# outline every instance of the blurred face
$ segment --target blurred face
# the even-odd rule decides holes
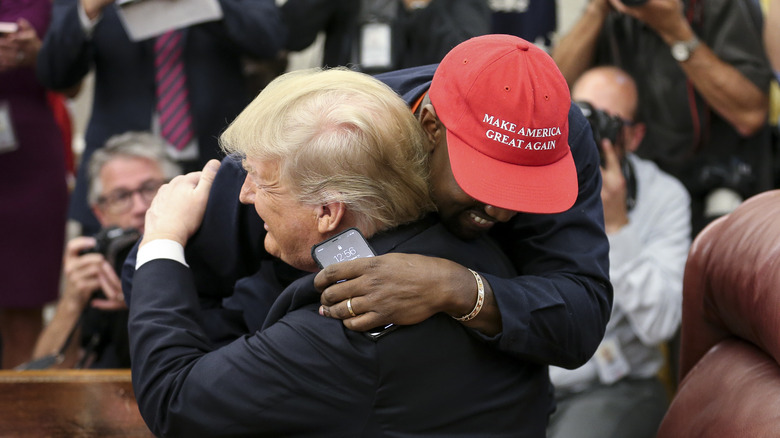
[[[243,162],[248,174],[240,192],[240,201],[245,204],[253,204],[258,214],[264,222],[266,233],[264,244],[266,250],[272,255],[299,269],[310,271],[319,270],[311,255],[311,247],[323,239],[317,228],[317,211],[315,207],[305,205],[297,201],[290,190],[279,179],[279,168],[277,163],[248,158]]]
[[[491,206],[476,200],[464,192],[457,183],[454,176],[450,165],[446,137],[446,129],[437,119],[435,132],[430,131],[431,125],[424,126],[428,132],[429,138],[434,144],[430,159],[431,172],[430,181],[433,199],[437,206],[440,218],[448,230],[462,239],[473,239],[489,231],[496,223],[509,221],[517,212]]]
[[[584,74],[572,88],[572,100],[589,102],[593,107],[623,120],[622,144],[615,145],[616,152],[621,159],[627,151],[635,151],[642,139],[644,126],[633,122],[635,117],[638,99],[637,93],[632,79],[624,74],[617,74],[613,72],[602,72],[597,71]]]
[[[160,167],[153,161],[141,158],[120,157],[113,159],[103,166],[99,175],[102,186],[102,191],[97,205],[92,208],[102,227],[116,226],[127,229],[134,228],[143,233],[145,214],[150,205],[151,201],[159,188],[165,181],[164,175]]]

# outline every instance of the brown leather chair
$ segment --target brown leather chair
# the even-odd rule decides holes
[[[680,363],[681,382],[658,432],[658,438],[713,437],[780,437],[780,189],[751,197],[730,214],[712,223],[696,237],[690,251],[684,278]]]

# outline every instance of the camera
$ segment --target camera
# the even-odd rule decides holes
[[[578,101],[574,102],[580,109],[585,117],[591,125],[593,136],[601,155],[601,143],[603,139],[609,139],[613,145],[617,147],[622,139],[622,130],[624,123],[619,117],[613,116],[601,110],[594,108],[590,103],[583,101]],[[603,155],[601,157],[601,164],[603,168],[605,163]]]
[[[702,165],[696,175],[694,183],[689,190],[694,194],[704,194],[704,211],[705,217],[714,218],[729,213],[752,193],[751,188],[755,182],[752,166],[736,157],[731,157],[725,160],[708,162]]]
[[[125,229],[118,227],[109,227],[100,230],[95,236],[96,245],[79,253],[81,255],[88,253],[97,253],[102,254],[113,268],[117,274],[121,273],[122,266],[127,256],[141,235],[139,231],[135,229]]]
[[[646,3],[649,0],[621,0],[622,3],[627,6],[632,7],[636,6],[640,6]]]
[[[624,122],[620,117],[613,116],[606,112],[595,108],[588,102],[581,101],[575,101],[574,104],[578,106],[591,126],[593,136],[599,152],[601,168],[605,167],[605,158],[602,150],[601,143],[603,139],[608,139],[617,148],[622,148]],[[620,161],[621,170],[626,181],[626,207],[628,211],[632,210],[636,203],[637,191],[636,175],[630,162],[624,155]]]
[[[744,195],[748,192],[753,180],[753,173],[751,165],[735,157],[730,157],[729,159],[718,162],[710,162],[701,167],[698,175],[699,185],[706,191],[722,187],[734,190]]]
[[[130,347],[121,347],[127,344],[127,319],[126,312],[122,314],[117,313],[110,319],[106,319],[102,310],[94,309],[88,303],[69,332],[63,344],[57,353],[47,355],[18,366],[15,370],[35,370],[46,369],[61,363],[65,357],[65,352],[69,345],[76,339],[77,329],[81,327],[82,344],[85,353],[74,368],[82,368],[87,367],[107,350],[106,346],[112,340],[119,345],[116,349],[123,352]],[[96,243],[94,247],[80,251],[79,255],[90,253],[98,253],[103,255],[118,275],[127,256],[141,235],[137,229],[123,229],[119,227],[110,227],[102,229],[95,235]],[[104,297],[103,291],[98,290],[93,293],[90,299]],[[126,358],[122,356],[120,360],[124,360],[129,364],[129,351]],[[112,330],[117,334],[111,335]]]

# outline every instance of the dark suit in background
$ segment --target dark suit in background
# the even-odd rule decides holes
[[[78,0],[54,0],[52,20],[38,58],[37,74],[43,84],[52,89],[67,89],[79,83],[92,68],[95,73],[95,87],[91,115],[85,134],[86,146],[80,162],[87,163],[94,150],[101,147],[110,136],[128,131],[150,131],[156,103],[154,73],[154,38],[136,43],[130,40],[119,19],[115,5],[106,6],[90,37],[85,33],[78,16]],[[199,156],[194,162],[183,163],[186,171],[199,169],[209,159],[219,157],[218,136],[227,125],[246,105],[252,96],[248,95],[242,71],[241,55],[249,55],[260,58],[274,58],[285,41],[287,32],[273,0],[219,0],[224,16],[222,20],[185,28],[184,59],[193,121]],[[86,166],[80,166],[70,210],[70,217],[82,223],[86,235],[98,230],[98,225],[86,202],[87,179]]]
[[[319,297],[312,284],[313,274],[297,280],[278,297],[262,330],[214,351],[201,327],[198,300],[190,269],[172,260],[152,260],[136,271],[129,327],[133,365],[133,381],[141,413],[154,433],[164,436],[308,436],[369,437],[414,435],[543,437],[552,404],[546,366],[508,356],[472,336],[472,332],[447,315],[440,313],[417,325],[401,327],[375,341],[363,334],[346,329],[340,321],[318,315]],[[482,239],[464,243],[430,220],[378,235],[370,242],[379,255],[389,251],[444,256],[470,267],[504,277],[514,275],[511,266],[491,241]]]
[[[293,51],[300,51],[310,46],[321,31],[325,34],[323,65],[332,67],[349,65],[370,73],[400,69],[439,62],[453,47],[469,38],[490,33],[490,11],[485,0],[432,0],[425,7],[408,11],[401,0],[288,0],[280,7],[286,24],[291,31],[286,48]],[[360,66],[359,49],[362,25],[367,22],[384,22],[390,26],[392,64],[384,68],[366,69]]]

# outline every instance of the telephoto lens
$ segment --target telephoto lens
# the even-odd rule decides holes
[[[629,7],[640,6],[646,3],[649,0],[621,0],[622,3]]]

